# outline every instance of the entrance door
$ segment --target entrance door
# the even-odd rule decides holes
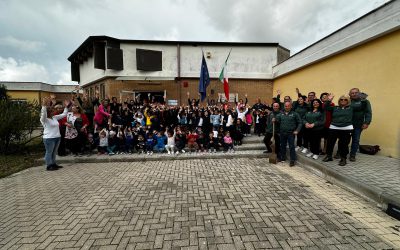
[[[166,94],[162,91],[158,92],[142,91],[135,91],[135,96],[140,99],[138,100],[141,102],[153,102],[164,103],[164,94]]]

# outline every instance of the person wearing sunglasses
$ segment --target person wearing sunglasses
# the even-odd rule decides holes
[[[335,144],[338,139],[338,150],[340,154],[340,160],[339,165],[343,166],[347,164],[346,159],[349,152],[349,146],[352,130],[353,132],[353,109],[351,106],[350,97],[343,95],[339,98],[338,102],[338,106],[332,107],[330,104],[334,97],[333,93],[328,95],[328,100],[325,105],[325,110],[332,110],[332,117],[331,124],[329,128],[329,133],[328,137],[326,157],[323,160],[324,162],[333,161],[332,155]]]

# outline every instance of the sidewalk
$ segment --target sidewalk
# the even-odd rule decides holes
[[[378,203],[385,212],[390,204],[400,208],[400,160],[383,156],[373,155],[357,154],[357,162],[348,162],[347,166],[342,167],[338,165],[338,159],[331,162],[322,162],[322,155],[317,161],[306,157],[304,154],[297,152],[298,160],[299,165],[313,172],[331,182],[341,186],[368,198]],[[144,154],[138,155],[137,153],[130,155],[115,155],[111,156],[103,155],[85,155],[81,157],[68,156],[64,157],[57,157],[57,163],[62,164],[88,163],[123,162],[154,161],[188,160],[203,159],[231,159],[246,158],[250,159],[259,158],[265,158],[269,156],[263,153],[265,147],[262,142],[262,137],[253,136],[244,138],[242,146],[235,147],[236,151],[233,153],[225,153],[221,152],[215,153],[188,153],[176,155],[158,154],[148,155]],[[43,158],[37,160],[42,164],[44,164]]]
[[[338,184],[344,186],[373,200],[381,205],[383,210],[386,210],[389,204],[400,207],[400,161],[399,159],[376,155],[357,154],[356,158],[356,162],[348,162],[346,166],[339,166],[338,164],[339,160],[334,159],[334,161],[328,162],[323,162],[321,157],[317,160],[306,157],[304,154],[297,152],[298,161],[303,166],[312,170],[316,170],[327,180]]]

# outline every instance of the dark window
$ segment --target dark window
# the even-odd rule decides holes
[[[141,49],[136,49],[137,70],[150,71],[162,71],[162,51],[147,50]]]
[[[108,48],[107,51],[107,69],[119,70],[123,70],[123,52],[121,49],[117,48]]]
[[[105,64],[105,43],[103,42],[95,42],[94,45],[94,68],[101,69],[106,69]]]
[[[105,85],[104,84],[100,84],[100,97],[101,99],[105,99],[106,94],[105,91]]]
[[[71,63],[71,79],[72,81],[76,81],[78,82],[80,81],[80,77],[79,64],[77,63]]]

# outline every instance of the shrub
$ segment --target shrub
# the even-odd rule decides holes
[[[5,154],[19,150],[32,140],[32,133],[40,124],[40,105],[36,102],[14,102],[8,98],[5,92],[5,98],[0,98],[0,153]],[[0,93],[3,95],[5,87],[0,85]]]

